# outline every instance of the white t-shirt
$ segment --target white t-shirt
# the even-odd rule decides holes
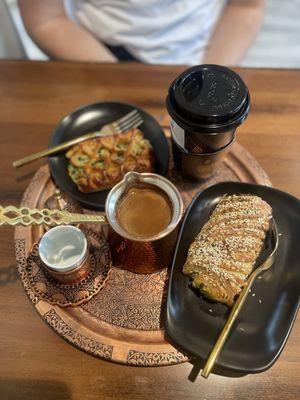
[[[221,13],[226,0],[64,0],[65,9],[69,18],[90,31],[104,43],[114,46],[122,46],[135,57],[144,62],[159,64],[186,64],[191,65],[201,63],[206,46]]]

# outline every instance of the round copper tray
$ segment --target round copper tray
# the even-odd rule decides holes
[[[165,338],[163,327],[163,316],[168,274],[166,269],[154,274],[143,275],[134,273],[113,267],[103,289],[87,303],[76,307],[69,307],[63,308],[49,303],[41,298],[34,290],[30,283],[26,269],[29,255],[34,244],[38,242],[43,228],[38,226],[26,227],[18,226],[15,232],[15,241],[16,255],[20,277],[28,296],[38,312],[44,319],[59,335],[77,347],[95,356],[105,359],[126,364],[144,366],[157,366],[177,364],[189,359],[170,345]],[[210,180],[197,184],[183,181],[171,171],[171,178],[181,191],[186,207],[195,194],[204,188],[221,181],[239,181],[270,185],[270,181],[266,174],[249,153],[237,142],[218,173]],[[48,166],[44,165],[37,171],[25,193],[22,202],[22,206],[42,208],[47,198],[54,193],[55,188],[50,177]],[[95,231],[99,231],[100,227],[90,225]]]

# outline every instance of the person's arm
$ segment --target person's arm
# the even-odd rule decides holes
[[[77,61],[116,62],[116,59],[106,47],[97,40],[86,30],[68,19],[65,13],[63,5],[63,0],[18,0],[19,6],[25,27],[27,31],[35,43],[48,55],[52,58],[64,60]]]
[[[239,64],[243,59],[248,50],[254,41],[261,28],[266,2],[266,0],[231,0],[226,7],[217,25],[208,45],[203,62],[233,66]]]

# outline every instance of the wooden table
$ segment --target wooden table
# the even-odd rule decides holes
[[[0,228],[0,399],[81,399],[152,399],[193,399],[197,400],[232,399],[300,399],[300,321],[298,317],[285,349],[276,364],[269,370],[261,374],[239,378],[229,378],[213,375],[207,381],[199,377],[194,384],[187,379],[192,367],[188,363],[172,367],[152,368],[128,367],[99,360],[80,351],[68,344],[49,328],[35,312],[26,295],[17,274],[13,244],[13,228]],[[165,115],[164,101],[168,86],[175,76],[185,68],[136,65],[113,65],[79,64],[52,62],[28,62],[0,61],[0,129],[1,135],[0,158],[0,205],[19,204],[22,195],[39,163],[32,164],[16,171],[11,167],[13,160],[44,148],[54,127],[61,118],[75,108],[85,103],[112,100],[127,102],[137,105],[158,116]],[[252,113],[239,131],[238,139],[257,159],[268,173],[275,187],[300,197],[300,71],[286,70],[238,69],[250,89],[252,100]]]

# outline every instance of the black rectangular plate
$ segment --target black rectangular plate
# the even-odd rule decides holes
[[[229,182],[215,185],[198,194],[190,206],[185,216],[175,251],[168,293],[167,309],[165,320],[166,333],[171,342],[180,349],[204,361],[208,356],[221,331],[230,310],[229,308],[218,303],[210,302],[202,297],[191,288],[189,278],[182,273],[182,268],[190,245],[204,224],[209,218],[214,208],[221,197],[226,194],[243,194],[247,193],[257,195],[265,200],[271,205],[280,236],[278,252],[273,267],[262,274],[260,279],[256,280],[227,341],[217,360],[215,370],[242,373],[257,373],[269,368],[276,360],[283,348],[293,324],[300,303],[300,201],[288,194],[272,188],[250,184]]]

